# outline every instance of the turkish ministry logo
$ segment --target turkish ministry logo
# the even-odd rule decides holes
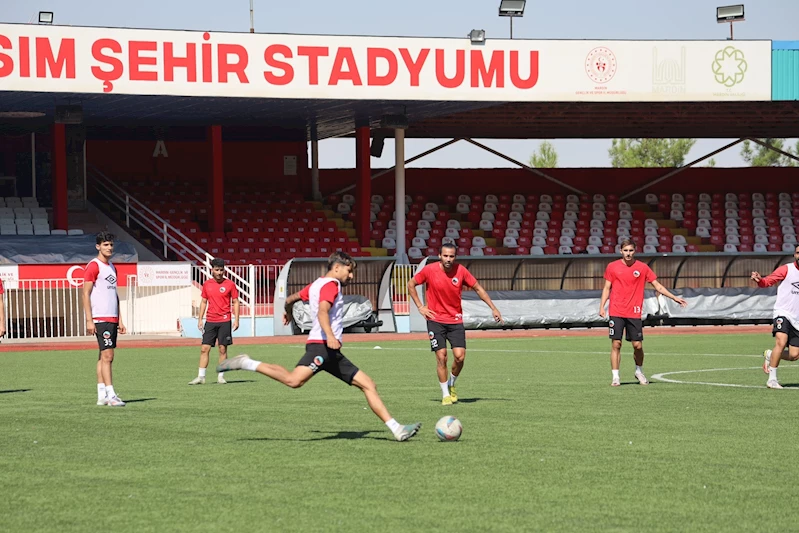
[[[614,77],[617,70],[617,61],[615,55],[610,49],[603,47],[599,47],[592,50],[586,57],[585,66],[586,73],[591,80],[598,84],[603,84],[608,82]]]
[[[712,65],[712,69],[716,82],[729,88],[734,86],[742,82],[748,69],[748,65],[745,59],[744,53],[732,46],[728,46],[716,53]]]

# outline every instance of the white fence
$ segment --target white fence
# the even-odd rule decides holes
[[[17,339],[81,337],[86,335],[85,317],[82,302],[82,284],[66,279],[43,279],[39,280],[19,280],[6,283],[4,298],[7,338]],[[130,334],[180,334],[180,318],[196,317],[200,307],[202,283],[210,278],[210,269],[191,265],[191,282],[172,285],[153,285],[141,279],[142,274],[127,276],[126,285],[118,287],[121,317]],[[251,317],[251,334],[255,335],[255,319],[273,316],[274,282],[281,268],[273,265],[230,266],[227,276],[236,283],[240,293],[240,312],[242,318]]]

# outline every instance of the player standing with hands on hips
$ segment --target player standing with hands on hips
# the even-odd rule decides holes
[[[684,308],[687,304],[685,300],[675,296],[658,282],[655,274],[646,264],[634,259],[636,248],[635,243],[626,238],[620,245],[622,258],[609,264],[604,272],[605,284],[602,292],[599,313],[602,318],[606,317],[605,306],[610,296],[609,317],[609,336],[612,342],[611,351],[612,386],[620,386],[619,372],[621,355],[622,335],[626,330],[626,340],[632,343],[636,368],[635,375],[641,385],[647,385],[648,381],[642,369],[644,354],[642,343],[643,339],[642,310],[645,284],[650,282],[657,292],[671,299]]]
[[[225,265],[224,260],[215,257],[210,263],[212,270],[212,277],[203,284],[201,294],[201,302],[198,319],[198,328],[202,333],[201,351],[198,376],[188,385],[200,385],[205,383],[206,371],[208,366],[211,348],[218,342],[219,346],[219,364],[227,359],[227,347],[233,343],[232,332],[237,330],[239,326],[239,293],[235,284],[225,277]],[[221,371],[217,378],[217,384],[227,384]],[[231,306],[233,310],[231,325]],[[204,314],[206,319],[203,325]]]
[[[774,349],[764,351],[763,371],[769,375],[766,386],[772,389],[783,389],[777,379],[777,370],[781,360],[787,360],[794,361],[799,360],[799,308],[799,291],[796,287],[799,282],[799,244],[794,248],[794,262],[779,266],[772,274],[765,277],[755,271],[751,273],[751,278],[761,288],[769,287],[779,283],[773,314],[773,328],[772,333],[775,339]]]
[[[120,407],[125,405],[114,390],[112,378],[112,366],[118,333],[125,334],[126,330],[119,314],[119,300],[117,290],[117,272],[110,260],[114,252],[114,235],[106,231],[96,234],[96,248],[99,254],[85,267],[84,282],[82,293],[87,333],[96,336],[99,346],[99,356],[97,364],[97,386],[98,398],[97,405],[104,406]]]
[[[461,294],[464,286],[472,288],[489,307],[496,322],[502,322],[502,316],[485,290],[465,267],[456,263],[456,247],[450,243],[441,245],[439,256],[440,261],[426,266],[409,281],[407,286],[410,296],[422,315],[426,318],[431,345],[431,350],[435,353],[437,362],[437,373],[443,397],[441,405],[451,405],[458,401],[455,383],[464,366],[466,351],[465,329],[463,323]],[[423,304],[416,291],[416,285],[427,284],[427,305]],[[453,362],[449,379],[447,375],[447,340],[453,352]]]

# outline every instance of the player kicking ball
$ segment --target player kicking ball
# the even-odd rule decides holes
[[[293,388],[299,388],[309,381],[318,371],[323,370],[344,382],[360,389],[364,394],[371,409],[389,428],[397,441],[406,441],[418,433],[422,423],[400,425],[389,413],[377,392],[376,386],[372,379],[344,356],[340,351],[343,328],[342,322],[344,310],[342,288],[353,279],[356,263],[352,257],[343,252],[335,252],[329,257],[327,273],[297,293],[293,293],[287,298],[283,320],[286,325],[290,323],[293,305],[300,300],[309,302],[312,326],[306,345],[306,352],[291,372],[281,366],[253,360],[244,354],[220,363],[217,367],[218,372],[245,370],[257,372]]]
[[[610,297],[609,316],[609,336],[611,340],[611,359],[612,379],[611,386],[621,386],[619,372],[621,355],[622,337],[625,332],[627,341],[632,343],[635,363],[635,377],[642,386],[649,383],[642,369],[644,359],[643,340],[642,308],[644,296],[644,289],[647,282],[651,284],[657,292],[671,299],[684,308],[687,304],[685,300],[675,296],[658,282],[655,274],[646,264],[634,259],[636,248],[634,241],[627,239],[620,244],[622,258],[609,264],[605,272],[605,284],[602,292],[599,313],[600,317],[605,318],[605,305]]]

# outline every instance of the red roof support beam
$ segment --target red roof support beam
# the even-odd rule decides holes
[[[68,230],[68,200],[66,138],[66,125],[57,123],[52,126],[52,197],[53,219],[53,229]]]
[[[224,232],[225,213],[224,212],[224,183],[222,129],[220,125],[213,125],[208,128],[208,135],[211,144],[212,172],[210,181],[209,194],[210,203],[209,214],[209,230],[212,232]]]

